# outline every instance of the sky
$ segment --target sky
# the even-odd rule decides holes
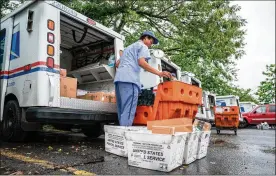
[[[246,31],[247,29],[247,34],[245,37],[245,44],[246,42],[245,50],[246,54],[237,62],[238,74],[238,81],[235,83],[242,88],[250,88],[255,92],[261,81],[265,80],[265,78],[262,74],[262,71],[265,71],[266,64],[271,64],[275,63],[275,1],[232,1],[232,4],[237,4],[242,7],[238,14],[243,18],[247,20]]]

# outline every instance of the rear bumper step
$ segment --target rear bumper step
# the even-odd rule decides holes
[[[26,119],[28,122],[32,122],[53,123],[74,124],[86,124],[90,122],[92,123],[97,122],[118,122],[117,113],[100,112],[94,111],[81,110],[71,109],[58,108],[40,107],[32,107],[27,109],[26,114]]]

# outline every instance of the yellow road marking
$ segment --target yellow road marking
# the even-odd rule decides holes
[[[29,157],[28,157],[18,154],[5,150],[0,149],[0,152],[2,156],[5,156],[9,158],[20,160],[24,162],[32,163],[37,165],[42,166],[51,169],[61,168],[57,170],[59,170],[65,172],[67,171],[76,175],[97,175],[94,173],[89,172],[82,170],[78,170],[72,167],[63,167],[62,165],[58,165],[54,163],[44,160],[36,159]]]

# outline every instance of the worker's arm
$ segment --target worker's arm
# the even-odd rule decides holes
[[[147,71],[152,73],[161,77],[165,77],[170,78],[171,76],[171,74],[170,73],[165,71],[161,72],[157,70],[152,67],[146,62],[145,58],[140,58],[138,61],[140,67],[141,67]]]
[[[116,64],[116,68],[118,68],[120,63],[120,59],[117,60],[115,66]],[[123,54],[123,50],[120,50],[119,53],[120,58],[121,58]]]
[[[120,60],[117,60],[116,63],[116,67],[117,69],[120,63]]]

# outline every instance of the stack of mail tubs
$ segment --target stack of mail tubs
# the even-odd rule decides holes
[[[193,123],[193,119],[187,118],[179,118],[175,119],[161,120],[152,121],[148,121],[147,127],[143,127],[135,126],[131,127],[111,126],[108,125],[104,126],[105,134],[105,150],[110,153],[125,157],[128,157],[128,164],[132,166],[155,170],[169,172],[178,167],[184,164],[189,164],[206,156],[210,138],[211,130],[211,125],[208,123],[196,120]]]

